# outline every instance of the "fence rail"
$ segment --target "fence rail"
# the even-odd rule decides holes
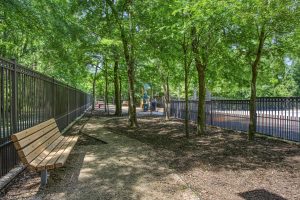
[[[256,118],[257,128],[256,132],[271,136],[288,140],[300,142],[300,97],[285,97],[277,98],[269,97],[267,98],[257,98],[256,105],[257,109]],[[210,101],[206,101],[206,124],[241,131],[248,131],[249,121],[250,121],[249,104],[249,100],[212,100]],[[184,101],[171,101],[171,115],[172,117],[184,119],[186,110]],[[196,121],[197,117],[198,101],[189,101],[189,120]]]
[[[16,165],[19,163],[18,157],[14,147],[10,140],[10,135],[38,124],[51,118],[55,118],[58,124],[60,131],[66,127],[86,110],[91,104],[91,96],[73,87],[67,85],[50,77],[26,68],[17,63],[0,57],[0,134],[0,177],[4,175]]]

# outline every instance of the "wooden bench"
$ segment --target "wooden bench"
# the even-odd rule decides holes
[[[11,138],[17,151],[21,161],[23,164],[28,166],[30,170],[41,172],[41,185],[47,185],[47,170],[62,167],[65,163],[71,151],[78,140],[78,136],[74,136],[64,137],[60,132],[57,126],[55,119],[51,119],[35,126],[12,135]]]

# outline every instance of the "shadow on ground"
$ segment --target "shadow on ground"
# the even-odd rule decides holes
[[[207,166],[211,170],[217,171],[221,169],[234,170],[254,170],[260,168],[271,168],[278,169],[282,168],[286,170],[294,170],[296,166],[300,167],[300,150],[299,145],[294,145],[281,141],[265,138],[257,138],[253,141],[248,141],[246,134],[212,127],[208,128],[207,135],[201,137],[197,137],[193,133],[189,139],[185,139],[183,122],[179,120],[166,121],[161,118],[144,118],[140,120],[140,128],[136,129],[127,129],[127,119],[111,119],[106,123],[106,127],[110,130],[116,133],[122,134],[148,144],[156,148],[165,149],[174,152],[174,158],[169,164],[173,166],[178,170],[189,170],[189,167],[193,167],[195,162],[200,165]],[[195,126],[191,125],[191,133],[195,132]]]
[[[180,178],[161,161],[156,155],[152,148],[137,141],[120,135],[114,134],[103,129],[103,123],[100,118],[91,117],[82,131],[90,137],[84,137],[81,135],[80,139],[68,160],[65,167],[60,169],[54,170],[51,174],[49,183],[45,188],[41,188],[35,196],[36,198],[49,199],[198,199],[197,197]],[[108,144],[99,143],[99,139],[106,141]],[[96,138],[92,142],[91,138]]]
[[[90,120],[82,119],[67,134],[80,134],[79,140],[67,161],[65,167],[51,171],[49,183],[45,188],[40,188],[38,175],[34,174],[32,179],[26,179],[17,183],[4,199],[19,199],[24,197],[31,199],[196,199],[200,197],[204,199],[266,199],[270,198],[287,199],[299,199],[300,161],[299,146],[264,138],[256,138],[253,142],[248,141],[246,135],[217,128],[208,128],[208,134],[200,138],[192,134],[188,140],[184,135],[184,127],[182,121],[178,120],[166,121],[159,117],[145,117],[139,119],[140,128],[132,129],[127,127],[127,118],[119,117],[105,117],[103,111],[89,114]],[[195,132],[195,126],[191,124],[191,132]],[[104,145],[101,140],[108,142]]]
[[[246,200],[288,200],[276,194],[270,192],[263,189],[258,189],[256,190],[249,191],[242,193],[240,193],[239,196]]]
[[[246,191],[254,191],[262,189],[276,195],[289,199],[300,199],[300,150],[299,145],[290,144],[282,141],[259,137],[252,141],[248,141],[246,133],[240,133],[221,129],[214,127],[209,127],[205,136],[199,137],[195,136],[196,128],[194,124],[190,124],[190,129],[191,135],[189,139],[185,138],[183,121],[174,119],[166,122],[163,118],[156,117],[152,118],[140,118],[139,123],[140,127],[135,129],[131,129],[127,127],[127,119],[112,119],[106,122],[106,128],[117,134],[125,135],[149,145],[158,152],[160,158],[176,171],[185,182],[204,199],[242,199],[241,193],[251,195]]]

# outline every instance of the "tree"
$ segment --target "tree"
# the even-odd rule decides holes
[[[89,72],[86,66],[90,60],[85,56],[86,47],[85,49],[82,44],[83,40],[82,37],[86,33],[71,10],[71,4],[63,1],[19,1],[15,0],[7,1],[0,1],[0,55],[9,59],[14,58],[17,62],[25,65],[35,70],[37,70],[78,88],[86,90],[90,90],[91,86],[89,80]]]
[[[98,69],[99,68],[97,63],[95,66],[95,71],[93,79],[92,94],[93,97],[92,110],[96,109],[95,108],[95,103],[96,95],[95,94],[96,80]]]
[[[189,78],[190,70],[191,60],[189,57],[190,52],[189,54],[190,45],[187,39],[186,33],[184,33],[183,38],[182,45],[184,61],[183,66],[184,64],[184,77],[185,95],[185,133],[187,138],[189,138],[189,96],[188,98],[189,90]]]
[[[226,3],[222,1],[205,0],[200,2],[196,1],[192,1],[187,4],[184,9],[190,16],[190,23],[189,25],[190,29],[191,41],[193,57],[198,77],[198,87],[199,99],[198,106],[197,129],[197,134],[202,136],[205,132],[205,108],[206,86],[206,71],[209,66],[213,61],[216,54],[218,48],[218,44],[221,43],[223,35],[223,29],[226,22],[227,14],[226,9]]]
[[[298,16],[299,14],[299,6],[296,1],[290,0],[283,1],[275,0],[266,0],[262,1],[256,0],[244,0],[235,4],[235,10],[234,23],[232,27],[233,34],[236,38],[236,42],[233,47],[244,53],[241,53],[242,57],[251,69],[251,84],[250,82],[251,90],[250,101],[249,105],[250,109],[249,139],[253,141],[256,130],[256,93],[257,77],[263,63],[261,62],[263,57],[269,58],[272,55],[276,55],[284,59],[284,48],[282,44],[284,40],[286,40],[299,24]]]
[[[120,116],[122,115],[121,98],[121,83],[119,69],[119,56],[116,52],[115,54],[114,61],[114,84],[115,102],[115,114],[116,116]]]
[[[120,15],[114,2],[110,0],[105,0],[110,7],[116,23],[117,23],[123,45],[123,50],[125,59],[127,66],[128,83],[129,109],[129,127],[138,127],[136,112],[136,105],[134,84],[135,82],[135,59],[134,40],[134,36],[136,31],[136,27],[134,23],[133,12],[133,5],[132,1],[126,1],[125,4],[126,5],[121,12],[121,16],[126,16],[128,17],[119,18]],[[128,27],[126,32],[125,24],[124,20],[128,21]]]

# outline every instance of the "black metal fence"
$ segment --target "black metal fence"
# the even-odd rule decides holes
[[[256,103],[257,109],[256,121],[257,125],[257,132],[270,136],[276,137],[292,141],[300,142],[300,97],[287,97],[275,98],[270,97],[266,98],[258,98]],[[210,101],[206,101],[206,124],[241,131],[248,131],[249,121],[249,100],[212,100]],[[185,101],[171,101],[171,116],[178,118],[184,119],[186,110],[185,110]],[[189,101],[189,119],[193,121],[197,120],[198,101]]]
[[[66,127],[86,110],[91,104],[91,96],[75,88],[69,86],[52,78],[26,68],[14,62],[0,58],[0,104],[1,108],[0,117],[0,177],[4,175],[17,164],[19,161],[14,147],[10,140],[10,135],[38,124],[51,118],[55,118],[60,130],[64,129]]]

